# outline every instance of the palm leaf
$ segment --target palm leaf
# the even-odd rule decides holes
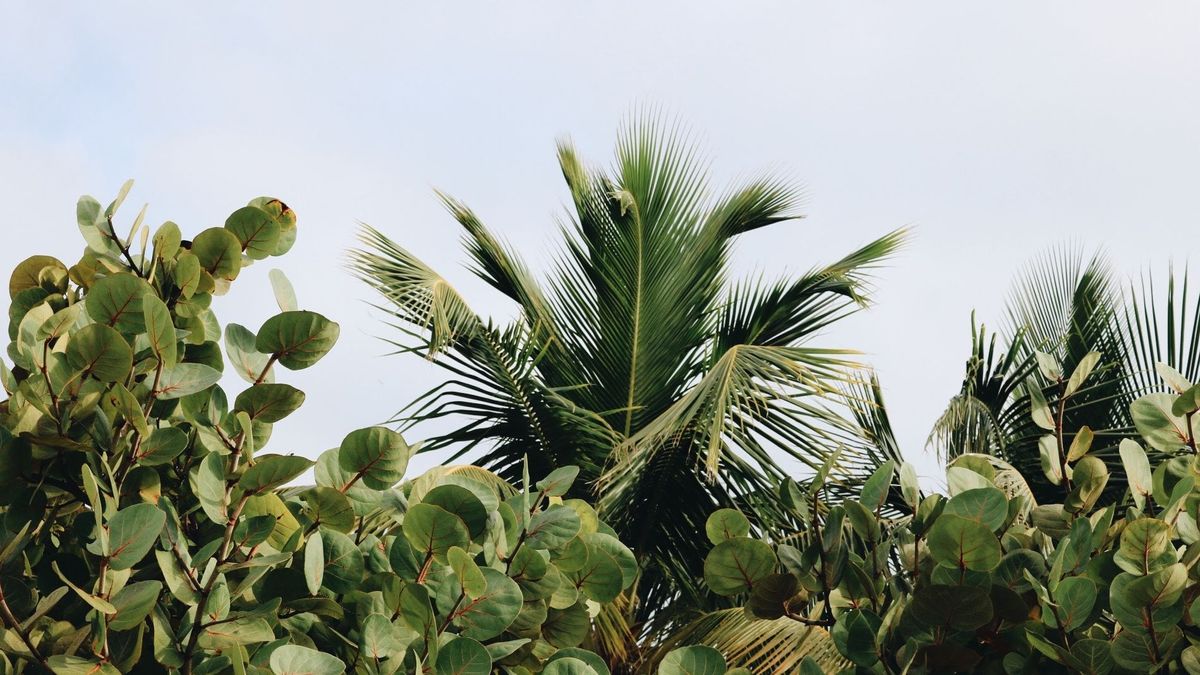
[[[708,613],[698,617],[673,635],[650,654],[643,670],[650,672],[670,650],[683,646],[701,644],[711,646],[722,653],[730,667],[743,667],[758,673],[794,673],[806,657],[811,657],[826,673],[840,672],[851,664],[839,654],[828,632],[820,627],[807,625],[786,617],[774,620],[750,619],[743,608],[731,608]]]

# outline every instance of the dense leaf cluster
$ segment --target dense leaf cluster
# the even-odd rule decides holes
[[[210,306],[251,262],[286,253],[296,238],[296,215],[279,200],[259,198],[187,241],[170,221],[151,235],[139,213],[127,237],[116,233],[112,220],[129,187],[107,209],[86,196],[78,204],[79,225],[88,247],[72,267],[46,255],[29,258],[12,273],[8,355],[15,366],[0,373],[8,398],[0,406],[0,665],[3,672],[110,673],[122,672],[243,673],[487,673],[500,666],[509,672],[608,673],[600,658],[582,648],[596,614],[634,582],[635,560],[586,502],[563,498],[579,470],[570,466],[516,486],[475,467],[441,468],[402,483],[413,450],[398,433],[382,427],[355,430],[316,460],[264,452],[273,427],[301,407],[305,394],[275,376],[316,365],[338,339],[339,325],[316,313],[299,309],[286,277],[270,272],[280,309],[255,331],[233,324],[221,328]],[[218,383],[229,368],[247,383],[232,399]],[[286,488],[311,469],[315,486]]]
[[[764,621],[784,617],[828,630],[848,672],[897,673],[1091,673],[1200,672],[1200,528],[1200,458],[1195,451],[1199,430],[1200,388],[1162,364],[1158,369],[1172,393],[1150,394],[1132,403],[1131,414],[1144,441],[1169,457],[1152,469],[1142,445],[1127,438],[1120,444],[1121,472],[1129,487],[1121,502],[1097,505],[1108,483],[1109,466],[1089,453],[1091,434],[1082,429],[1070,434],[1042,400],[1032,404],[1033,423],[1042,428],[1042,467],[1048,480],[1061,488],[1061,503],[1036,504],[1022,477],[1001,460],[978,454],[962,454],[948,468],[949,496],[921,494],[910,465],[885,464],[865,483],[858,498],[838,503],[825,499],[825,469],[805,488],[786,482],[780,496],[803,526],[800,531],[770,543],[755,535],[750,522],[737,510],[719,510],[708,519],[707,534],[715,545],[704,564],[707,586],[718,594],[743,599],[746,613]],[[1041,353],[1038,367],[1068,397],[1083,386],[1098,359],[1086,358],[1069,374],[1052,358]],[[692,648],[688,658],[707,658],[707,672],[723,672],[721,654]],[[815,673],[823,669],[807,659],[800,670]],[[662,672],[695,672],[678,670],[664,659]]]

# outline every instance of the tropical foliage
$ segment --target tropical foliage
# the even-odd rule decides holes
[[[852,482],[866,477],[893,450],[866,437],[851,409],[863,401],[847,394],[860,378],[848,350],[815,346],[820,331],[866,304],[869,273],[899,247],[904,233],[895,231],[799,278],[731,281],[727,263],[735,239],[742,234],[799,217],[797,189],[769,176],[713,196],[702,159],[682,133],[648,120],[636,120],[622,132],[611,169],[588,167],[569,143],[559,144],[558,157],[572,205],[561,226],[562,249],[545,283],[462,202],[443,196],[446,207],[464,230],[465,244],[476,274],[517,305],[518,318],[503,326],[471,308],[450,282],[376,229],[364,230],[364,249],[353,253],[353,269],[380,292],[400,334],[395,340],[400,351],[428,357],[445,369],[449,378],[402,411],[398,419],[409,425],[446,418],[457,425],[428,439],[427,449],[456,448],[459,457],[474,450],[480,464],[513,481],[527,456],[535,472],[570,463],[582,469],[572,495],[596,498],[600,513],[634,550],[642,569],[627,613],[611,624],[631,623],[633,632],[660,633],[695,611],[713,607],[714,597],[699,583],[706,546],[696,535],[712,510],[735,505],[768,530],[790,521],[771,490],[787,473],[786,462],[816,470],[837,447],[842,449],[833,479]],[[624,659],[627,641],[618,631],[608,636],[608,653]]]
[[[986,453],[1010,463],[1025,476],[1038,499],[1050,498],[1059,492],[1056,479],[1043,477],[1041,438],[1058,427],[1070,430],[1065,444],[1073,443],[1076,429],[1094,446],[1090,453],[1112,464],[1119,462],[1119,442],[1133,433],[1138,412],[1130,403],[1148,393],[1182,393],[1181,382],[1200,380],[1200,298],[1189,292],[1187,274],[1168,273],[1164,285],[1147,276],[1127,288],[1100,254],[1088,258],[1077,250],[1065,249],[1047,254],[1030,265],[1015,283],[1007,305],[1007,327],[999,334],[976,327],[962,388],[949,404],[930,437],[930,445],[948,460],[962,453]],[[1092,372],[1087,385],[1073,389],[1066,375],[1084,363]],[[1152,445],[1147,449],[1154,464],[1170,456],[1174,449]],[[1117,498],[1125,488],[1125,478],[1117,474],[1108,489],[1110,498]]]
[[[579,471],[574,466],[523,478],[515,485],[476,467],[440,468],[402,483],[412,449],[397,432],[379,426],[357,430],[316,460],[264,452],[273,427],[300,408],[306,395],[275,377],[316,365],[337,341],[339,326],[314,312],[300,310],[286,278],[272,270],[280,310],[254,332],[232,323],[222,330],[209,305],[250,262],[285,253],[296,237],[295,215],[279,200],[257,199],[188,241],[170,221],[150,236],[139,214],[128,237],[117,236],[112,221],[129,185],[107,209],[87,196],[78,203],[79,224],[88,247],[74,266],[44,255],[27,259],[12,273],[9,354],[15,365],[0,374],[8,398],[0,406],[0,663],[3,672],[48,672],[70,675],[128,672],[327,674],[345,673],[486,673],[499,666],[511,672],[608,673],[599,656],[582,648],[595,613],[603,611],[637,577],[634,557],[586,502],[564,498]],[[246,382],[232,402],[218,382],[226,364]],[[314,487],[284,487],[313,468]]]
[[[949,497],[921,494],[909,465],[884,464],[864,485],[858,498],[837,503],[827,500],[820,485],[782,484],[780,497],[805,525],[799,532],[769,542],[754,536],[750,520],[734,509],[714,511],[705,528],[714,545],[705,562],[705,581],[714,592],[743,600],[746,612],[767,624],[786,618],[798,623],[828,627],[842,663],[808,657],[783,669],[739,660],[735,664],[758,671],[915,673],[962,672],[1092,674],[1166,672],[1200,673],[1200,577],[1194,565],[1199,555],[1200,458],[1195,452],[1200,389],[1171,372],[1170,385],[1185,388],[1180,395],[1153,394],[1135,400],[1132,413],[1144,443],[1172,455],[1153,469],[1141,444],[1125,438],[1119,450],[1129,504],[1098,505],[1110,480],[1107,465],[1080,439],[1045,467],[1061,487],[1056,504],[1038,504],[997,474],[992,457],[962,453],[948,467]],[[712,648],[690,647],[664,655],[659,673],[725,672],[727,658]],[[1087,358],[1066,377],[1070,393],[1086,387],[1095,358]],[[888,490],[899,490],[907,507],[899,518],[883,512]],[[1054,445],[1062,444],[1064,433],[1060,428],[1049,435]],[[1041,359],[1044,370],[1061,368],[1056,361]]]

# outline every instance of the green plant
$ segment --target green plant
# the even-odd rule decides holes
[[[339,326],[317,313],[300,310],[284,276],[271,272],[281,310],[254,332],[233,323],[221,330],[210,306],[250,262],[285,253],[296,237],[295,214],[279,200],[260,198],[188,241],[169,221],[150,236],[139,213],[127,238],[114,232],[113,218],[130,186],[106,209],[89,196],[80,200],[77,215],[88,249],[73,267],[45,255],[27,259],[12,273],[9,355],[14,365],[0,373],[8,398],[0,406],[0,640],[4,672],[109,673],[120,672],[261,673],[486,673],[500,663],[510,672],[606,673],[597,656],[580,648],[591,624],[591,610],[603,608],[635,580],[634,558],[585,502],[563,498],[579,470],[560,467],[532,486],[527,478],[517,487],[474,467],[441,468],[401,484],[412,450],[398,433],[378,426],[355,431],[317,459],[264,453],[273,425],[298,410],[306,396],[275,376],[314,365],[335,345]],[[231,401],[218,383],[226,364],[248,383]],[[313,467],[315,487],[284,487]]]
[[[570,143],[559,144],[558,156],[573,208],[563,227],[563,251],[546,285],[460,201],[442,199],[462,228],[475,273],[517,305],[519,317],[502,327],[473,311],[447,280],[375,229],[364,231],[366,249],[353,254],[353,269],[383,295],[402,335],[396,346],[436,361],[450,376],[398,416],[408,424],[446,417],[462,425],[432,437],[427,449],[452,447],[464,453],[479,447],[481,463],[514,480],[526,455],[535,469],[574,463],[583,473],[574,495],[596,498],[601,512],[636,553],[643,568],[625,618],[637,630],[652,632],[715,600],[698,583],[705,551],[694,530],[714,508],[736,505],[762,524],[778,524],[785,518],[769,495],[771,486],[786,475],[779,461],[783,456],[817,468],[839,444],[845,448],[837,473],[851,483],[888,457],[863,437],[839,397],[851,367],[849,351],[812,346],[813,338],[832,323],[865,305],[870,272],[899,247],[904,232],[888,234],[830,265],[774,282],[729,282],[727,258],[738,235],[797,217],[798,190],[772,177],[756,180],[718,197],[710,197],[704,164],[682,134],[639,119],[621,133],[612,170],[587,168]],[[619,629],[608,637],[610,655],[623,659],[627,640]],[[670,603],[678,612],[659,611]]]
[[[800,672],[856,672],[1091,673],[1200,672],[1200,528],[1200,456],[1194,451],[1200,427],[1200,389],[1170,368],[1161,368],[1175,394],[1151,394],[1133,401],[1131,415],[1144,442],[1168,456],[1153,469],[1141,444],[1127,438],[1120,444],[1121,470],[1128,489],[1117,503],[1102,503],[1111,468],[1081,440],[1060,449],[1064,431],[1047,422],[1041,404],[1033,407],[1036,423],[1047,430],[1045,471],[1059,488],[1058,502],[1038,505],[1021,476],[1003,461],[982,454],[960,454],[948,468],[949,497],[921,494],[910,465],[885,464],[864,484],[858,497],[837,504],[824,498],[821,473],[806,489],[786,481],[779,494],[804,526],[797,532],[765,541],[738,510],[718,510],[707,520],[707,535],[715,545],[705,561],[705,583],[715,592],[742,600],[746,612],[764,622],[785,620],[827,629],[843,661],[797,659]],[[1052,359],[1042,355],[1040,366],[1048,378],[1065,381],[1065,395],[1085,385],[1096,357],[1087,358],[1066,376]],[[888,491],[902,494],[907,513],[890,515],[885,508]],[[678,651],[663,656],[659,673],[677,674]],[[761,663],[737,662],[756,669]]]
[[[1188,274],[1171,269],[1163,283],[1150,273],[1127,289],[1101,254],[1086,258],[1079,250],[1059,249],[1038,258],[1017,277],[1007,303],[1005,329],[998,334],[973,325],[972,351],[960,392],[952,398],[930,436],[929,443],[947,462],[961,453],[985,453],[1000,458],[1022,472],[1038,499],[1053,500],[1062,488],[1039,470],[1043,453],[1039,445],[1048,425],[1031,414],[1035,407],[1049,407],[1052,422],[1070,431],[1065,444],[1073,443],[1075,431],[1087,428],[1093,456],[1111,463],[1119,462],[1119,443],[1134,432],[1131,402],[1147,394],[1167,391],[1158,375],[1161,362],[1191,381],[1200,378],[1200,297],[1189,291]],[[1087,385],[1064,395],[1067,379],[1060,371],[1072,372],[1086,359],[1095,360]],[[1125,489],[1124,476],[1115,474],[1107,489],[1109,498],[1117,498]],[[1152,464],[1169,458],[1170,452],[1147,448]],[[1048,359],[1063,366],[1049,370],[1039,366]]]

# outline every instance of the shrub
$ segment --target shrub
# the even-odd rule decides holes
[[[474,467],[441,468],[399,485],[413,450],[398,433],[379,427],[356,430],[314,462],[302,457],[264,453],[273,426],[300,408],[306,395],[275,376],[316,365],[337,341],[339,325],[314,312],[300,310],[284,276],[271,272],[280,309],[255,332],[231,323],[223,331],[209,306],[251,262],[286,253],[296,238],[296,215],[278,199],[258,198],[188,241],[170,221],[150,236],[139,213],[127,238],[117,235],[112,220],[130,186],[107,209],[88,196],[79,201],[77,218],[88,248],[73,267],[45,255],[28,258],[12,273],[8,354],[14,365],[0,374],[8,399],[0,407],[0,616],[4,629],[0,647],[8,671],[80,673],[177,670],[186,673],[490,672],[496,662],[515,672],[579,673],[608,672],[595,655],[579,648],[589,631],[592,610],[615,599],[635,578],[633,557],[585,502],[561,499],[578,471],[568,466],[518,488]],[[248,383],[231,401],[218,383],[227,365]],[[313,468],[315,487],[285,487]]]
[[[985,455],[962,455],[948,469],[949,496],[920,494],[911,466],[885,465],[866,483],[858,497],[834,504],[825,499],[825,475],[835,458],[805,487],[788,481],[779,494],[800,524],[799,531],[769,543],[752,535],[751,523],[738,511],[720,510],[709,518],[706,530],[714,545],[705,562],[705,579],[713,593],[743,599],[746,613],[763,620],[785,617],[828,629],[846,672],[1116,673],[1175,672],[1200,673],[1200,571],[1199,489],[1200,461],[1195,453],[1200,389],[1166,366],[1158,368],[1173,392],[1150,394],[1132,403],[1132,416],[1145,443],[1174,455],[1151,470],[1143,446],[1131,439],[1120,440],[1121,467],[1130,486],[1122,503],[1096,505],[1107,484],[1109,467],[1091,454],[1091,434],[1077,432],[1068,446],[1060,420],[1035,401],[1031,414],[1044,430],[1042,466],[1051,482],[1062,487],[1062,503],[1035,505],[1025,482],[1008,464]],[[1050,358],[1040,358],[1043,373],[1068,394],[1088,378],[1091,358],[1068,377]],[[722,655],[693,647],[690,653],[671,652],[659,673],[695,672],[679,665],[680,658],[707,659],[710,673],[724,671]],[[823,672],[814,661],[807,660],[803,672]]]

